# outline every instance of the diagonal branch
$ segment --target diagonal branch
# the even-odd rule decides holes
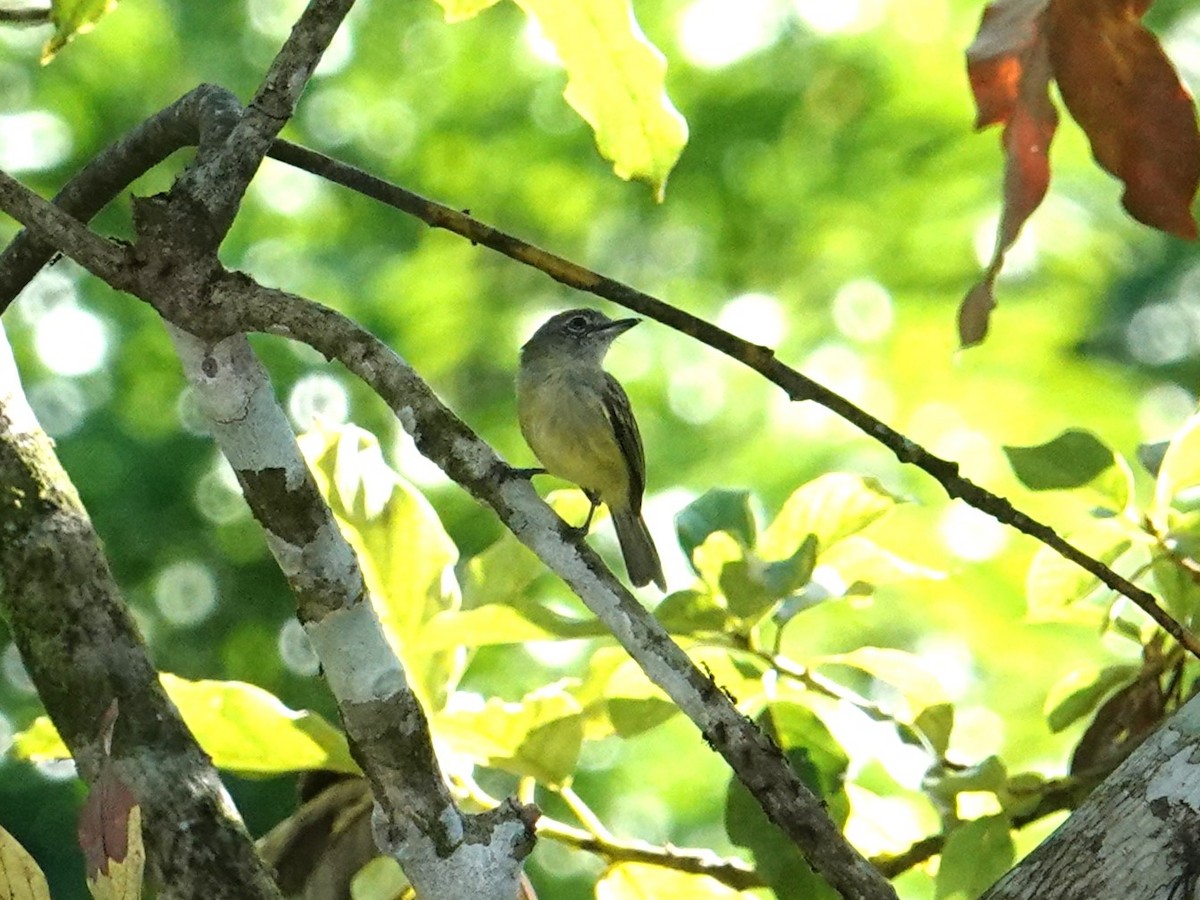
[[[278,140],[270,156],[343,185],[403,211],[432,225],[452,232],[541,271],[562,284],[620,304],[682,332],[740,362],[783,389],[793,401],[814,400],[891,450],[901,462],[914,465],[934,478],[951,498],[957,498],[1043,543],[1098,578],[1106,586],[1131,600],[1192,654],[1200,658],[1200,642],[1160,607],[1155,597],[1058,535],[1052,528],[1014,508],[1011,502],[977,485],[959,474],[959,464],[936,456],[837,393],[780,362],[771,348],[749,343],[701,319],[645,293],[533,245],[449,207],[423,197],[319,153]]]
[[[448,409],[410,367],[382,342],[339,313],[290,294],[261,287],[243,274],[211,269],[204,296],[181,305],[178,298],[196,289],[190,274],[160,264],[151,266],[153,277],[146,277],[146,262],[138,246],[125,253],[0,172],[0,207],[23,223],[60,243],[64,251],[109,283],[138,294],[187,332],[217,338],[252,330],[301,339],[358,375],[388,403],[422,452],[479,500],[493,508],[509,529],[569,584],[659,687],[696,723],[709,745],[718,750],[771,818],[804,852],[811,865],[846,897],[867,900],[895,898],[891,885],[849,844],[826,814],[820,801],[792,770],[779,748],[750,720],[742,716],[725,693],[695,665],[599,559],[538,496],[526,478],[522,478]],[[367,684],[350,673],[345,688],[368,695],[376,683]],[[126,257],[113,264],[113,254]]]

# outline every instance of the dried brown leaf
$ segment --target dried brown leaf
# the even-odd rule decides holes
[[[1135,220],[1186,239],[1198,236],[1190,207],[1200,183],[1200,141],[1194,103],[1155,37],[1139,21],[1150,5],[1150,0],[1054,0],[1049,9],[1047,32],[1049,50],[1055,78],[1067,108],[1088,135],[1096,162],[1125,183],[1122,203]]]
[[[1019,235],[1022,226],[1044,198],[1050,178],[1048,150],[1057,127],[1058,115],[1049,95],[1050,61],[1042,27],[1047,0],[1006,0],[986,7],[977,37],[968,50],[968,72],[978,108],[977,127],[1003,123],[1002,144],[1005,156],[1003,208],[992,258],[982,278],[969,291],[958,311],[959,344],[966,348],[982,341],[987,332],[990,314],[995,305],[994,286],[1006,254]]]

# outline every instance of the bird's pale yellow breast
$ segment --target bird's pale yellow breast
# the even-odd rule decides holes
[[[627,467],[604,407],[602,396],[602,381],[583,373],[547,367],[536,367],[531,371],[521,370],[517,386],[519,423],[525,439],[544,467],[552,474],[574,483],[597,494],[603,503],[620,508],[628,505],[629,480]]]

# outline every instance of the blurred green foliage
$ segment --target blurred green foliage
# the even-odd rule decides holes
[[[683,0],[636,4],[641,28],[668,59],[667,91],[689,123],[690,139],[659,206],[645,186],[619,181],[561,95],[565,76],[541,57],[515,4],[500,4],[474,19],[447,26],[437,5],[360,0],[284,134],[445,202],[758,341],[1064,532],[1107,528],[1092,487],[1041,492],[1021,485],[1001,447],[1035,447],[1070,429],[1089,431],[1120,460],[1176,431],[1195,406],[1191,253],[1123,218],[1116,184],[1093,168],[1078,129],[1066,124],[1054,146],[1055,182],[999,284],[1000,307],[985,346],[957,355],[953,310],[978,271],[998,210],[1000,159],[996,134],[974,135],[961,55],[978,21],[979,3],[959,0],[862,1],[838,23],[819,2]],[[1026,616],[1026,577],[1038,547],[958,503],[823,410],[789,403],[757,377],[681,336],[648,324],[621,339],[607,361],[629,390],[647,443],[650,521],[673,589],[659,613],[709,636],[755,633],[802,667],[826,659],[829,677],[874,705],[887,741],[856,718],[831,736],[848,755],[849,834],[866,853],[895,853],[959,817],[973,824],[946,852],[983,842],[1007,859],[1008,773],[1064,774],[1093,709],[1147,664],[1168,671],[1170,652],[1147,653],[1115,627]],[[334,721],[332,705],[297,634],[285,585],[191,408],[178,366],[153,312],[58,262],[4,316],[29,393],[91,513],[160,668],[190,679],[243,679]],[[598,645],[583,607],[532,561],[516,561],[497,521],[419,460],[379,401],[306,349],[259,336],[258,347],[300,429],[319,411],[380,434],[384,456],[425,494],[457,549],[464,618],[507,599],[503,620],[440,622],[449,639],[518,625],[527,644],[480,643],[457,688],[513,704],[560,678],[592,679],[616,734],[581,742],[573,788],[616,835],[735,851],[721,824],[727,775],[690,726],[661,709],[611,647]],[[540,274],[269,160],[253,185],[221,255],[228,265],[347,312],[391,343],[462,417],[517,466],[531,462],[516,427],[511,384],[518,346],[549,311],[582,302]],[[0,29],[0,166],[49,196],[97,150],[201,81],[216,81],[248,99],[302,4],[265,0],[212,4],[145,0],[123,4],[41,69],[45,29]],[[902,504],[855,536],[838,545],[851,562],[896,571],[870,592],[831,588],[821,545],[805,550],[803,534],[756,560],[757,523],[773,521],[797,489],[834,471]],[[81,789],[73,782],[10,759],[0,764],[0,821],[47,867],[56,897],[80,897],[83,881],[69,846]],[[590,897],[600,866],[542,842],[529,869],[546,897]],[[295,805],[289,779],[232,780],[234,795],[255,832],[264,832]],[[920,777],[935,756],[969,767],[1002,758],[1004,774],[973,782],[932,813]],[[40,711],[1,629],[0,743]],[[863,647],[902,652],[937,685],[936,701],[913,705],[912,693],[864,663]],[[1158,4],[1154,24],[1187,50],[1196,40],[1186,4]],[[1177,612],[1194,615],[1193,590],[1160,565],[1152,574]],[[897,881],[904,897],[952,896],[922,866]],[[716,529],[673,529],[673,517],[703,494]],[[123,197],[96,220],[101,232],[129,237],[129,209]],[[183,163],[184,153],[135,183],[133,194],[163,190]],[[1166,510],[1144,477],[1130,483],[1129,508]],[[1015,853],[1027,852],[1054,819],[1016,833]],[[734,695],[764,672],[725,668]],[[1188,534],[1186,501],[1166,525]],[[616,546],[604,524],[594,541],[610,555]],[[1047,697],[1077,701],[1071,716]],[[549,640],[575,627],[578,640]],[[0,241],[16,230],[0,218]]]

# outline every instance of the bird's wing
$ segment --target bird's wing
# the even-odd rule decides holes
[[[602,397],[604,409],[624,458],[629,462],[630,505],[634,514],[640,514],[641,502],[645,487],[645,463],[643,445],[627,394],[619,383],[612,375],[605,373],[605,382]]]

